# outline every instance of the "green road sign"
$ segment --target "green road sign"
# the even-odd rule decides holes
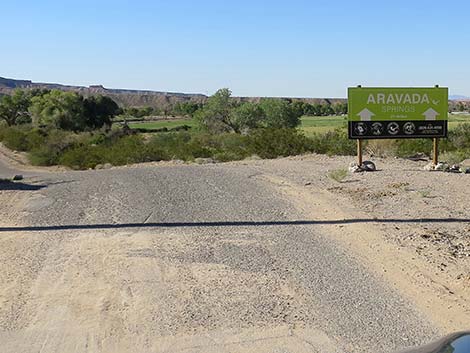
[[[375,88],[357,87],[348,89],[348,105],[349,137],[354,139],[367,138],[402,138],[435,137],[445,137],[447,133],[448,105],[448,89],[439,87],[431,88]]]

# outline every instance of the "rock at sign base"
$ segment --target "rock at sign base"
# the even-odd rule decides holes
[[[439,171],[445,171],[449,170],[449,165],[448,165],[445,163],[439,162],[436,166],[435,164],[434,170]]]
[[[365,171],[360,167],[360,166],[354,163],[351,163],[348,169],[349,171],[349,172],[353,173],[357,173]]]
[[[365,171],[376,171],[376,167],[374,163],[371,161],[364,161],[360,167]]]
[[[15,175],[13,178],[14,181],[18,181],[23,180],[23,175]]]

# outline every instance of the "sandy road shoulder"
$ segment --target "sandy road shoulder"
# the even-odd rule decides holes
[[[470,307],[468,299],[470,295],[470,288],[462,286],[455,282],[452,276],[445,273],[438,273],[424,258],[417,255],[413,248],[398,245],[393,241],[389,241],[389,229],[396,226],[392,224],[383,225],[379,222],[355,223],[347,220],[371,219],[371,215],[355,207],[347,196],[329,191],[325,187],[314,182],[308,183],[308,188],[304,185],[294,181],[286,175],[281,176],[277,173],[270,173],[264,164],[261,172],[257,177],[265,180],[289,199],[308,220],[323,222],[317,227],[325,234],[337,240],[339,244],[351,250],[358,260],[398,290],[432,320],[435,325],[445,331],[456,331],[468,328],[468,319],[470,315]],[[334,221],[341,221],[328,224],[327,220]]]

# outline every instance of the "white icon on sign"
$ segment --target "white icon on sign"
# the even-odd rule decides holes
[[[408,122],[404,124],[403,129],[405,134],[410,135],[414,134],[416,130],[416,128],[415,124],[411,122]]]
[[[357,123],[354,130],[355,130],[356,134],[360,136],[365,135],[367,131],[367,127],[365,123],[358,122],[360,123]]]
[[[399,133],[399,127],[398,123],[394,122],[392,122],[387,125],[387,130],[390,135],[395,135]]]
[[[372,124],[371,130],[373,135],[378,136],[382,134],[384,129],[384,128],[383,124],[379,122],[376,122]]]

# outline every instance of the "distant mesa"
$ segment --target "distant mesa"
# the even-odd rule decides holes
[[[85,96],[97,94],[105,95],[110,97],[122,106],[133,106],[137,107],[150,106],[156,108],[162,108],[174,105],[179,102],[192,101],[199,103],[203,103],[208,97],[202,94],[194,94],[138,90],[118,89],[110,89],[106,88],[102,85],[92,85],[88,87],[57,84],[53,83],[38,83],[27,80],[19,80],[0,77],[0,95],[11,94],[16,89],[54,89],[77,92]]]
[[[102,85],[91,85],[90,84],[89,89],[96,90],[105,90],[105,87]]]
[[[16,89],[54,89],[77,92],[85,96],[100,94],[110,97],[123,107],[150,107],[162,109],[172,107],[176,104],[182,102],[187,102],[204,103],[208,98],[206,95],[197,93],[183,93],[145,90],[117,89],[106,88],[101,84],[90,85],[89,87],[58,84],[54,83],[38,83],[27,80],[19,80],[0,77],[0,96],[11,94]],[[344,103],[348,100],[340,98],[284,98],[293,101],[301,101],[313,104],[329,104]],[[449,105],[451,109],[457,106],[460,102],[464,102],[465,108],[470,104],[470,98],[462,95],[454,95],[449,97],[450,100]],[[235,100],[240,102],[245,101],[257,102],[263,97],[234,97]]]
[[[204,103],[208,97],[203,94],[198,94],[143,90],[117,89],[106,88],[102,85],[97,84],[87,87],[66,85],[51,83],[37,83],[27,80],[20,80],[4,78],[0,77],[0,95],[11,94],[14,89],[32,89],[36,88],[45,89],[54,89],[78,92],[85,96],[99,94],[108,96],[122,106],[127,107],[131,106],[136,107],[143,107],[164,108],[173,106],[180,102],[187,102]],[[328,104],[345,103],[347,99],[337,98],[284,98],[293,101],[303,101],[312,104]],[[245,101],[257,102],[263,97],[234,97],[235,100],[240,102]]]

